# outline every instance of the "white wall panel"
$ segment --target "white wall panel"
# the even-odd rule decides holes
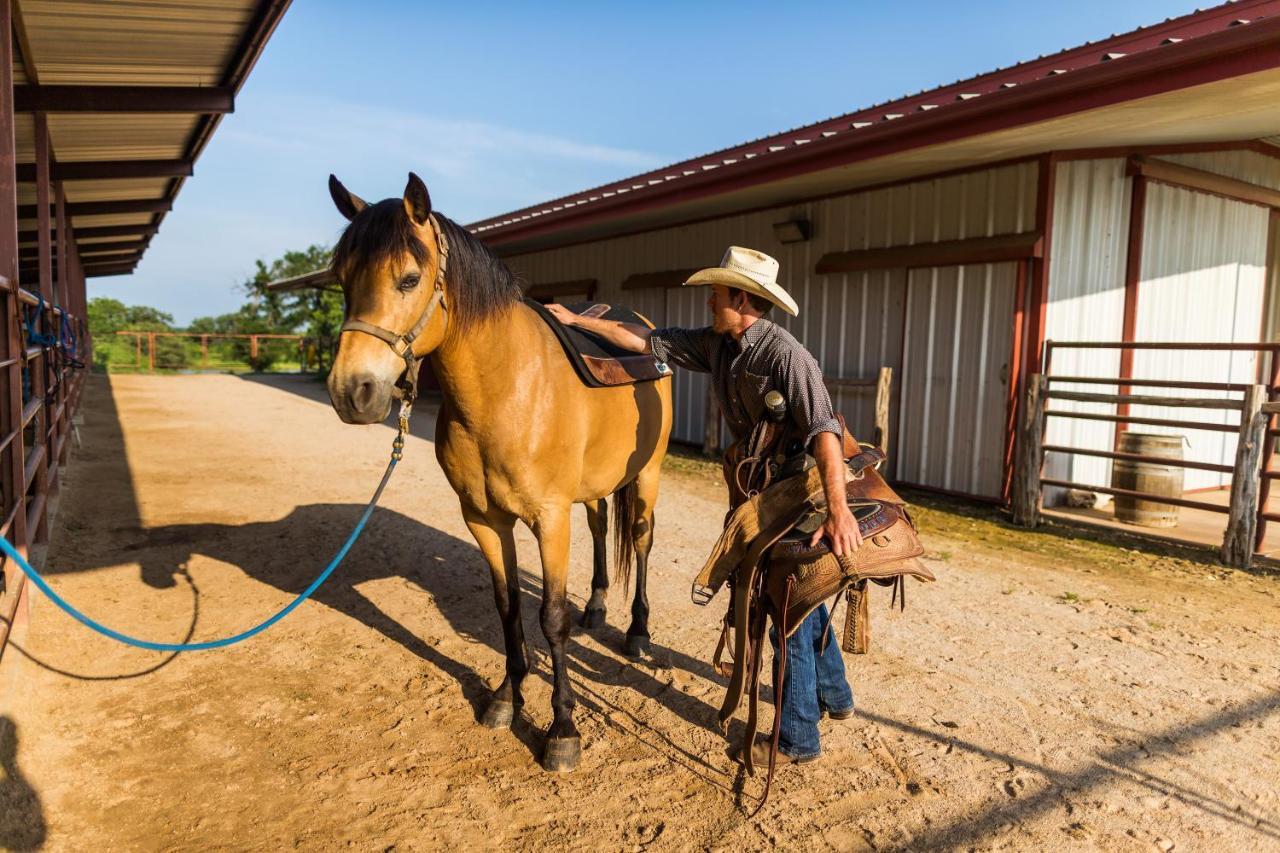
[[[1256,342],[1262,335],[1269,211],[1265,208],[1156,183],[1149,185],[1135,336],[1138,341]],[[1236,352],[1140,351],[1135,352],[1133,375],[1138,378],[1251,383],[1257,380],[1257,354]],[[1189,445],[1185,451],[1188,459],[1229,465],[1234,462],[1235,434],[1197,431],[1187,434]],[[1184,485],[1189,489],[1217,486],[1229,482],[1229,475],[1188,469]],[[1235,413],[1191,410],[1185,416],[1222,423],[1239,423]],[[1170,417],[1168,409],[1133,407],[1134,416]],[[1142,426],[1143,431],[1174,433],[1182,430]],[[1190,396],[1220,396],[1219,392],[1178,392]]]
[[[1056,341],[1118,341],[1122,339],[1125,276],[1131,185],[1125,174],[1124,158],[1060,162],[1056,174],[1046,318],[1046,339]],[[1114,424],[1101,422],[1049,417],[1046,430],[1046,443],[1109,451],[1114,443]],[[1119,377],[1119,352],[1115,350],[1067,350],[1054,351],[1051,366],[1052,374],[1103,377]],[[1048,477],[1104,486],[1110,482],[1110,461],[1077,455],[1048,454],[1044,467]],[[1054,401],[1054,409],[1115,414],[1114,405]],[[1056,389],[1115,393],[1115,389],[1097,386],[1076,386],[1054,383]],[[1054,503],[1056,491],[1046,494],[1046,502]]]
[[[909,278],[897,471],[900,480],[988,497],[1000,498],[1003,485],[1005,434],[1017,269],[1015,262],[912,270]]]

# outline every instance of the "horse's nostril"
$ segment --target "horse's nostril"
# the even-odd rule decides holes
[[[370,408],[376,396],[376,391],[374,383],[366,380],[357,385],[352,394],[352,401],[356,410],[362,412]]]

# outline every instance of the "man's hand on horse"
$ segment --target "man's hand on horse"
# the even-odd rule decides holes
[[[544,306],[556,319],[566,326],[570,326],[575,325],[580,318],[578,315],[568,310],[565,306],[555,303],[550,303]]]
[[[861,545],[862,539],[859,528],[852,513],[846,505],[837,505],[834,511],[829,513],[825,522],[813,535],[810,542],[810,547],[816,546],[821,539],[825,536],[833,553],[838,556],[853,552]]]

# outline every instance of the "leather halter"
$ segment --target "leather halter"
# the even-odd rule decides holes
[[[419,358],[413,353],[413,343],[429,323],[438,307],[447,311],[443,289],[449,251],[448,243],[443,230],[434,214],[429,214],[428,219],[437,237],[438,268],[434,283],[434,291],[426,307],[408,332],[399,335],[382,327],[357,319],[347,319],[341,327],[341,332],[352,331],[366,333],[387,343],[396,355],[404,359],[406,364],[405,375],[406,386],[403,401],[410,403],[417,398]]]

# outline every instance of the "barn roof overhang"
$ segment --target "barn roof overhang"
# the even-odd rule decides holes
[[[503,254],[515,254],[741,211],[781,205],[825,195],[972,166],[1067,149],[1171,145],[1230,140],[1254,140],[1280,135],[1280,0],[1241,0],[1112,38],[732,148],[472,224],[470,229]]]
[[[72,232],[87,276],[133,271],[223,116],[234,109],[234,101],[290,0],[203,0],[171,5],[128,2],[91,4],[49,0],[12,0],[15,46],[13,66],[20,242],[34,246],[38,224],[36,176],[37,122],[46,122],[50,153],[50,179],[61,184]],[[102,247],[110,239],[110,254]]]

